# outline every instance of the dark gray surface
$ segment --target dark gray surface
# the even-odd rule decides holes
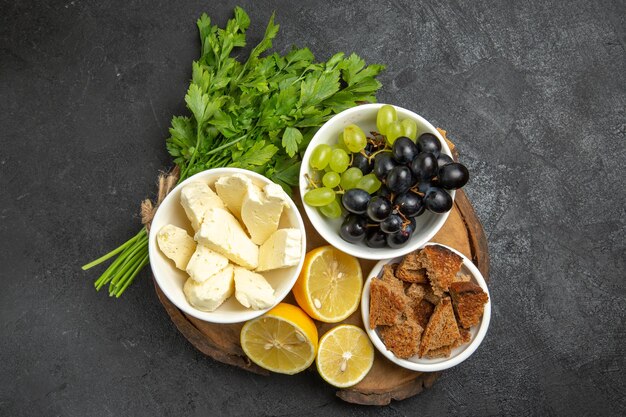
[[[241,1],[253,19],[252,37],[258,40],[273,9],[282,28],[274,47],[284,52],[291,44],[307,45],[322,59],[337,51],[356,52],[371,62],[387,63],[379,99],[411,109],[450,131],[474,177],[466,189],[487,232],[492,259],[491,295],[494,302],[492,324],[484,343],[468,361],[445,373],[430,391],[384,408],[364,408],[345,404],[333,396],[334,390],[312,375],[259,377],[203,358],[176,330],[156,298],[148,272],[118,301],[92,290],[97,272],[83,273],[78,266],[122,242],[138,229],[138,201],[152,194],[156,172],[171,165],[164,144],[171,115],[183,112],[183,97],[198,44],[194,22],[203,10],[221,24],[231,15],[233,2],[106,1],[22,2],[0,1],[0,304],[0,416],[209,415],[617,415],[626,413],[624,365],[625,320],[625,199],[623,170],[626,163],[626,4],[622,1],[447,2],[396,1],[316,3]]]

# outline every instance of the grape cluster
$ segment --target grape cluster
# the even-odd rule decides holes
[[[348,212],[341,225],[339,233],[344,240],[354,243],[363,242],[371,248],[391,247],[398,248],[406,244],[416,229],[416,218],[428,210],[435,213],[444,213],[452,208],[453,201],[447,190],[459,189],[467,183],[469,176],[467,168],[441,152],[441,144],[438,138],[428,132],[417,137],[417,125],[413,120],[407,119],[398,122],[394,106],[384,105],[377,114],[377,128],[381,134],[373,133],[373,138],[367,138],[362,130],[356,125],[346,127],[340,137],[337,146],[319,145],[313,151],[309,164],[321,174],[322,187],[315,187],[304,194],[304,201],[311,206],[319,207],[321,213],[330,218],[337,218],[343,215],[343,209]]]
[[[381,182],[368,166],[373,165],[367,152],[371,152],[374,148],[372,143],[368,143],[365,133],[356,125],[348,125],[340,135],[337,145],[333,147],[326,144],[318,145],[313,151],[310,158],[310,165],[314,170],[314,178],[310,179],[315,187],[304,194],[304,202],[311,206],[318,207],[322,214],[330,218],[337,218],[342,215],[341,194],[348,190],[357,188],[371,194],[375,193],[381,186]],[[321,181],[322,187],[314,184]],[[377,146],[385,146],[381,139],[378,140],[383,144]]]

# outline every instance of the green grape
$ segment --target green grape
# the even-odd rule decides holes
[[[322,178],[322,182],[324,186],[330,188],[334,188],[338,185],[339,185],[341,178],[339,174],[333,171],[328,171],[330,172],[326,172]]]
[[[400,123],[396,121],[394,121],[387,126],[387,130],[385,134],[386,135],[386,139],[389,144],[390,145],[394,145],[393,144],[397,138],[403,135],[403,131],[402,127]]]
[[[331,155],[332,149],[330,145],[325,144],[321,144],[314,148],[311,154],[310,161],[310,166],[314,168],[322,170],[328,165]]]
[[[350,152],[347,147],[344,140],[344,136],[343,131],[339,134],[338,140],[336,145],[334,145],[333,149],[341,149],[345,151],[346,153],[350,153]]]
[[[364,190],[371,194],[372,194],[379,190],[381,186],[381,183],[373,172],[362,177],[357,183],[355,188],[359,188]]]
[[[332,219],[341,217],[342,212],[341,207],[336,198],[332,202],[327,205],[319,207],[320,212],[325,216]]]
[[[344,128],[343,135],[343,142],[350,152],[355,153],[359,152],[364,149],[367,144],[367,139],[365,134],[362,129],[358,126],[354,124],[350,124]]]
[[[384,105],[379,109],[377,113],[376,124],[378,132],[384,135],[387,135],[387,127],[393,122],[397,121],[397,115],[395,107],[388,105]]]
[[[310,190],[304,195],[304,202],[311,206],[318,207],[324,206],[329,204],[335,200],[335,192],[331,189],[326,187],[323,187]]]
[[[417,124],[414,120],[410,119],[405,119],[400,122],[402,128],[403,134],[403,136],[405,136],[409,138],[415,142],[417,137]]]
[[[348,190],[356,187],[356,185],[363,175],[360,169],[355,167],[351,167],[346,170],[341,176],[341,180],[340,185],[344,190]]]
[[[331,154],[329,164],[332,170],[338,173],[344,172],[348,167],[350,163],[350,158],[347,152],[342,149],[336,149],[333,149]]]

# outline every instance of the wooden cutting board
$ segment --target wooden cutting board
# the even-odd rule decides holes
[[[182,312],[165,297],[155,281],[155,288],[159,299],[179,331],[200,351],[215,360],[266,376],[267,371],[252,363],[245,355],[239,343],[239,335],[243,323],[235,324],[214,324],[201,321]],[[423,389],[431,387],[441,372],[427,373],[410,371],[393,364],[376,351],[374,364],[367,376],[358,384],[348,389],[337,390],[337,396],[348,402],[366,405],[387,405],[392,400],[401,400],[420,393]],[[483,229],[471,204],[462,190],[457,190],[454,206],[444,226],[435,236],[432,241],[450,246],[460,251],[473,261],[487,280],[489,275],[489,258],[487,244]],[[327,244],[310,224],[307,217],[303,216],[307,233],[307,251]],[[343,322],[363,326],[360,309]],[[364,279],[377,261],[361,260]],[[316,322],[320,336],[336,325]],[[291,293],[284,302],[297,305]],[[300,199],[296,199],[301,213]]]

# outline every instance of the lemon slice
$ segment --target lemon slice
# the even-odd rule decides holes
[[[359,306],[362,288],[362,274],[359,262],[356,258],[340,251],[331,246],[322,246],[307,253],[301,273],[293,289],[294,296],[302,309],[313,318],[328,323],[340,322],[352,314]]]
[[[321,377],[330,384],[339,388],[351,387],[361,381],[371,369],[374,359],[374,349],[366,333],[359,327],[352,325],[339,325],[326,333],[320,340],[316,363],[318,371]]]
[[[312,364],[316,356],[318,341],[318,334],[314,322],[298,307],[284,303],[280,303],[264,315],[248,322],[243,326],[240,336],[241,345],[246,355],[256,364],[270,371],[286,374],[293,374],[303,371]]]

